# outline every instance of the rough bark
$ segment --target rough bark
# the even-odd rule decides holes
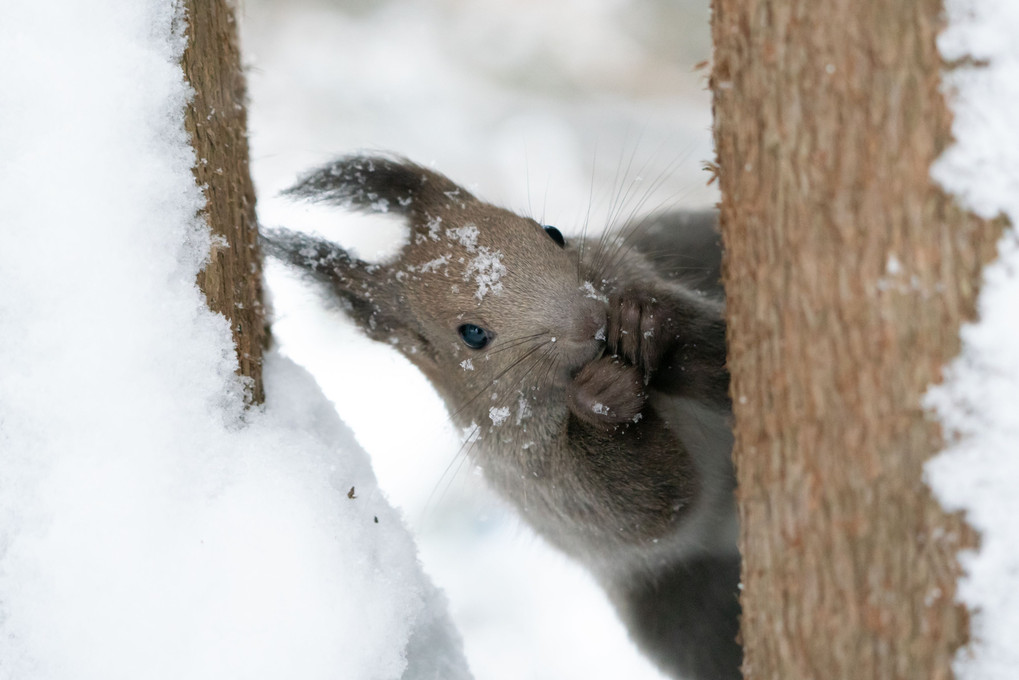
[[[207,202],[205,216],[214,237],[209,263],[198,277],[198,284],[207,296],[210,308],[223,314],[230,322],[239,362],[239,373],[250,379],[249,401],[260,404],[264,397],[262,382],[262,352],[266,334],[261,286],[261,262],[255,214],[255,197],[248,164],[245,79],[241,68],[236,25],[232,5],[225,0],[185,0],[188,42],[182,61],[186,77],[196,93],[187,111],[186,125],[198,158],[194,171],[198,184],[203,187]]]
[[[967,613],[954,602],[958,550],[976,540],[959,516],[946,516],[923,483],[922,466],[941,446],[939,426],[924,414],[920,397],[959,348],[959,324],[973,317],[980,267],[992,258],[1000,226],[980,221],[963,212],[929,180],[930,165],[950,141],[950,117],[940,90],[941,61],[934,44],[942,16],[941,0],[836,2],[809,0],[713,0],[714,66],[712,76],[725,266],[742,552],[744,673],[747,678],[948,678],[952,654],[967,639]]]

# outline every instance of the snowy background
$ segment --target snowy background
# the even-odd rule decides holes
[[[557,226],[568,235],[581,227],[589,212],[597,225],[617,195],[628,195],[628,209],[649,211],[662,203],[701,208],[718,200],[700,164],[712,158],[707,71],[693,68],[710,56],[706,0],[576,0],[569,2],[506,0],[381,1],[247,0],[241,15],[244,57],[249,67],[251,150],[261,223],[321,232],[370,259],[393,249],[403,235],[398,225],[290,203],[276,196],[300,173],[335,156],[359,150],[392,150],[436,168],[486,199]],[[274,332],[284,352],[309,369],[370,455],[384,494],[402,511],[415,535],[425,570],[446,593],[473,671],[478,680],[616,677],[653,680],[662,676],[634,649],[599,588],[586,573],[537,539],[495,498],[458,454],[460,447],[441,402],[419,372],[392,349],[369,342],[339,315],[323,307],[315,292],[272,265],[267,273],[276,313]]]

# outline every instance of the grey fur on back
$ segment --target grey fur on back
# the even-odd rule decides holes
[[[664,279],[679,281],[694,289],[719,298],[725,298],[721,281],[722,249],[720,235],[717,230],[717,212],[710,210],[695,211],[674,211],[655,214],[639,220],[635,226],[634,248],[645,256]]]

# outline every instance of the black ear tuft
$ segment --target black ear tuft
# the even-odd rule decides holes
[[[265,253],[305,272],[322,281],[333,282],[346,279],[352,267],[365,264],[350,257],[348,253],[334,243],[314,236],[285,229],[263,229],[260,233],[260,243]]]
[[[428,206],[451,200],[467,201],[474,200],[471,194],[444,176],[401,157],[355,155],[343,157],[306,175],[294,186],[284,192],[290,196],[334,204],[353,210],[381,213],[392,212],[406,216],[423,215]]]
[[[265,229],[260,235],[260,243],[266,254],[293,266],[320,283],[324,284],[334,300],[339,301],[347,315],[362,327],[370,337],[381,338],[401,326],[392,320],[401,318],[394,297],[390,293],[384,267],[367,263],[352,257],[336,244],[321,238],[284,229]]]

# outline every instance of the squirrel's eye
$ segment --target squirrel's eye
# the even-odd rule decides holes
[[[561,247],[565,248],[565,240],[562,234],[556,227],[547,225],[543,227],[546,233]]]
[[[458,327],[458,332],[465,345],[472,349],[479,350],[486,346],[490,339],[490,335],[485,329],[473,324],[464,324]]]

